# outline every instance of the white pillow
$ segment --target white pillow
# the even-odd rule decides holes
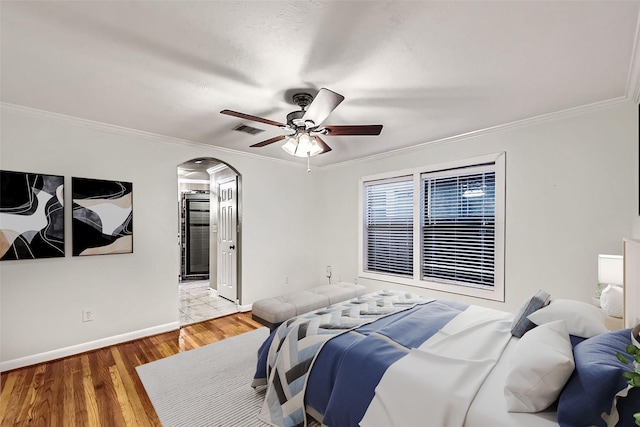
[[[623,305],[623,291],[622,287],[614,285],[609,285],[602,291],[600,299],[603,312],[609,316],[618,318],[622,318],[624,310]]]
[[[590,304],[575,300],[557,299],[552,301],[546,306],[529,315],[527,318],[537,325],[540,325],[561,319],[565,320],[569,334],[584,338],[590,338],[599,334],[609,332],[604,324],[604,315],[602,310]]]
[[[506,379],[504,393],[509,412],[538,412],[547,408],[557,399],[573,371],[575,366],[572,349],[566,324],[564,319],[544,324],[527,332],[518,342],[514,352],[510,370]]]

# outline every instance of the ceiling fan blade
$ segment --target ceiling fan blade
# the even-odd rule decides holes
[[[226,109],[219,112],[222,114],[228,115],[253,121],[259,122],[270,125],[280,127],[286,127],[286,125],[282,123],[263,118],[242,113]]]
[[[264,141],[251,145],[249,146],[252,147],[263,147],[270,144],[277,142],[286,138],[288,136],[283,135],[279,135],[281,136],[274,137]]]
[[[322,149],[322,151],[320,154],[328,152],[332,150],[322,139],[317,136],[314,136],[315,139],[318,143]]]
[[[336,126],[324,126],[325,129],[329,131],[326,136],[353,135],[379,135],[384,125],[338,125]]]
[[[309,121],[313,123],[310,127],[314,127],[319,126],[338,105],[344,100],[344,96],[322,87],[308,107],[302,119],[305,122]]]

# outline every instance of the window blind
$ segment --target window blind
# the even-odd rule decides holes
[[[365,270],[373,272],[378,272],[413,277],[413,181],[411,177],[398,179],[368,182],[364,184],[364,194],[365,240],[364,244],[365,254]]]
[[[489,170],[470,173],[461,170],[457,172],[453,170],[443,174],[422,174],[421,197],[423,205],[422,230],[422,278],[427,280],[484,287],[492,287],[494,283],[495,247],[495,171]]]

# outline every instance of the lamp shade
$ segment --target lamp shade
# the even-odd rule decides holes
[[[307,133],[300,133],[288,138],[287,142],[282,147],[282,149],[289,154],[299,157],[310,157],[322,153],[322,149],[315,139]]]
[[[296,150],[298,143],[295,137],[287,138],[287,142],[283,145],[282,144],[282,149],[286,152],[291,155],[295,155]]]
[[[614,255],[598,254],[598,282],[602,284],[613,284],[623,286],[623,255]]]
[[[319,154],[322,150],[315,139],[308,134],[302,133],[298,139],[298,149],[296,155],[304,157]]]

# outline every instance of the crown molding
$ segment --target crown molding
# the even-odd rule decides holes
[[[637,103],[640,96],[640,77],[638,72],[632,73],[630,69],[629,80],[627,86],[628,92],[633,86],[634,94],[629,94],[620,97],[532,117],[473,131],[462,134],[425,142],[368,156],[322,166],[316,164],[315,169],[326,170],[396,156],[417,151],[433,145],[453,143],[492,133],[527,127],[535,124],[565,119],[606,109],[633,102]],[[95,130],[177,145],[186,145],[203,148],[226,154],[292,165],[302,168],[306,166],[299,163],[231,149],[152,133],[65,115],[8,103],[0,102],[0,110],[32,116],[64,121],[72,125]],[[634,63],[640,72],[640,53],[634,56]],[[640,43],[635,44],[640,48]]]
[[[425,142],[381,153],[324,166],[321,169],[328,169],[338,167],[392,157],[421,150],[428,146],[458,142],[488,134],[531,126],[535,124],[560,120],[614,107],[631,102],[628,96],[624,96],[608,100],[594,103],[545,114],[473,131],[462,134]]]
[[[206,172],[210,175],[212,175],[225,169],[229,166],[223,163],[221,163],[219,164],[214,166],[207,169],[206,168]]]
[[[189,178],[178,178],[178,183],[181,184],[206,184],[206,185],[210,184],[210,180],[189,179],[187,179]]]
[[[640,103],[640,12],[639,10],[637,20],[635,37],[628,77],[626,91],[627,97],[637,104]]]
[[[4,102],[0,102],[0,111],[16,113],[29,116],[65,122],[71,125],[87,129],[110,133],[125,136],[182,146],[186,145],[195,147],[204,148],[223,154],[261,160],[302,167],[307,165],[301,165],[296,162],[279,159],[218,146],[153,133],[101,122],[66,115]]]

